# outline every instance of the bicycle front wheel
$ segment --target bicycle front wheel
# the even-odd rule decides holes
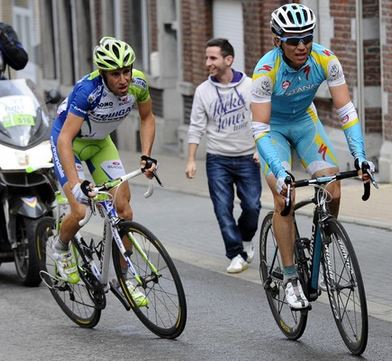
[[[59,279],[57,272],[56,263],[52,256],[53,253],[52,248],[53,235],[55,224],[55,219],[48,217],[44,217],[38,224],[36,232],[36,243],[37,255],[40,266],[40,275],[45,284],[49,288],[52,295],[57,303],[66,315],[74,322],[81,327],[86,328],[91,328],[97,325],[100,319],[101,313],[101,309],[96,305],[94,293],[90,286],[81,280],[78,284],[70,284]],[[83,279],[87,276],[81,274],[81,279]]]
[[[368,333],[368,316],[365,291],[359,266],[359,264],[349,237],[341,224],[335,219],[331,217],[326,224],[323,244],[323,259],[324,277],[328,295],[333,315],[339,331],[344,342],[352,354],[359,355],[363,353],[367,345]]]
[[[276,238],[275,237],[272,225],[273,216],[273,212],[269,212],[264,219],[262,225],[260,235],[260,265],[259,269],[262,282],[271,311],[278,326],[285,336],[292,340],[300,339],[305,329],[307,321],[307,310],[293,311],[287,303],[283,283],[283,266],[280,255]]]
[[[123,292],[136,315],[149,330],[163,338],[176,338],[182,333],[185,327],[187,315],[187,308],[185,295],[180,277],[172,260],[160,241],[145,227],[137,223],[125,220],[121,225],[121,233],[124,244],[128,251],[128,255],[135,269],[137,277],[128,270],[126,276],[123,269],[124,262],[116,244],[113,241],[113,259],[115,271]],[[146,306],[137,307],[126,284],[126,280],[130,280],[137,290],[147,297],[148,302]]]

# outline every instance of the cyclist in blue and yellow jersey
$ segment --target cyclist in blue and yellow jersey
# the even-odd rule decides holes
[[[59,236],[53,243],[54,256],[56,260],[59,277],[71,283],[79,283],[79,277],[74,257],[69,248],[69,242],[80,228],[78,222],[84,218],[88,197],[93,195],[88,188],[89,182],[85,181],[81,161],[85,162],[95,183],[100,184],[126,174],[117,149],[110,137],[110,133],[115,130],[136,105],[140,116],[140,136],[142,150],[141,165],[147,177],[151,177],[156,165],[156,160],[150,158],[155,135],[155,120],[152,110],[152,105],[147,82],[143,73],[133,68],[135,54],[131,46],[124,42],[111,37],[103,37],[95,48],[93,55],[97,70],[87,75],[77,82],[72,91],[60,106],[52,129],[51,143],[56,174],[58,178],[71,207],[71,211],[63,220]],[[132,210],[130,206],[130,192],[128,183],[124,183],[118,188],[115,200],[116,208],[121,218],[132,220]],[[142,293],[133,289],[133,285],[129,283],[134,300],[142,307],[149,302]],[[151,165],[146,170],[146,162]]]
[[[280,214],[284,207],[284,196],[287,190],[285,179],[291,166],[291,148],[294,148],[307,172],[313,177],[334,174],[338,171],[338,165],[333,148],[320,122],[313,102],[317,89],[324,80],[327,84],[350,150],[356,164],[360,166],[366,159],[363,136],[356,110],[351,100],[340,62],[333,52],[320,45],[313,42],[313,33],[316,23],[315,13],[306,6],[294,3],[281,6],[272,13],[270,22],[275,47],[259,60],[253,73],[252,96],[253,134],[262,160],[267,182],[274,196],[274,208],[273,227],[282,259],[287,302],[294,309],[308,308],[308,302],[300,285],[293,259],[295,234],[292,214],[286,217]],[[338,216],[340,196],[340,182],[334,182],[327,188],[333,198],[329,204],[332,215]],[[370,177],[363,175],[363,181],[368,182]]]

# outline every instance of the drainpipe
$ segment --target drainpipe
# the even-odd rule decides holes
[[[365,107],[364,100],[364,68],[363,45],[363,21],[362,0],[356,0],[356,32],[357,54],[357,107],[359,119],[360,119],[363,133],[365,134]]]

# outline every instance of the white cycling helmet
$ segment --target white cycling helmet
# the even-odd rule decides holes
[[[112,37],[103,37],[95,48],[94,51],[94,62],[98,68],[98,69],[108,71],[115,70],[123,68],[131,67],[135,60],[135,54],[131,46],[124,41],[118,40]]]
[[[301,4],[297,4],[296,3],[283,5],[271,13],[271,19],[270,23],[272,32],[281,37],[285,33],[302,33],[307,32],[313,30],[316,24],[316,18],[314,13],[311,9],[306,6]]]

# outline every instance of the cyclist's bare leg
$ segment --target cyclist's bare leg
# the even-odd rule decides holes
[[[120,218],[127,220],[132,220],[133,216],[132,209],[130,205],[130,197],[131,199],[129,185],[127,182],[123,182],[117,189],[113,189],[111,192],[114,198],[115,206]],[[127,264],[122,257],[120,260],[121,267],[124,273],[127,273],[128,268]],[[132,245],[131,244],[127,237],[123,237],[123,243],[126,249],[130,250]]]
[[[271,174],[266,177],[266,179],[268,184],[272,192],[274,201],[273,229],[277,241],[282,261],[284,267],[291,266],[295,263],[293,257],[294,251],[295,229],[293,219],[293,212],[286,216],[279,215],[284,208],[284,197],[276,192],[276,178]],[[293,204],[295,198],[293,193]]]
[[[130,202],[130,197],[131,199],[129,185],[127,182],[123,182],[117,189],[113,189],[111,192],[112,196],[113,194],[116,209],[118,214],[121,219],[130,220],[132,220],[133,216],[132,207],[131,209]]]
[[[341,188],[340,181],[330,183],[327,187],[328,192],[330,193],[332,198],[330,202],[328,204],[327,202],[328,209],[331,214],[337,218],[338,217],[340,202],[341,192]],[[312,179],[313,178],[321,176],[332,175],[336,174],[339,170],[338,168],[334,167],[332,168],[328,168],[320,170],[316,172],[312,175]]]
[[[63,189],[66,196],[68,200],[71,210],[71,212],[65,216],[62,222],[61,227],[60,234],[60,238],[63,243],[68,244],[69,242],[75,235],[80,228],[79,221],[83,219],[85,215],[86,210],[86,206],[76,201],[74,197],[71,189],[68,183],[66,183]]]

